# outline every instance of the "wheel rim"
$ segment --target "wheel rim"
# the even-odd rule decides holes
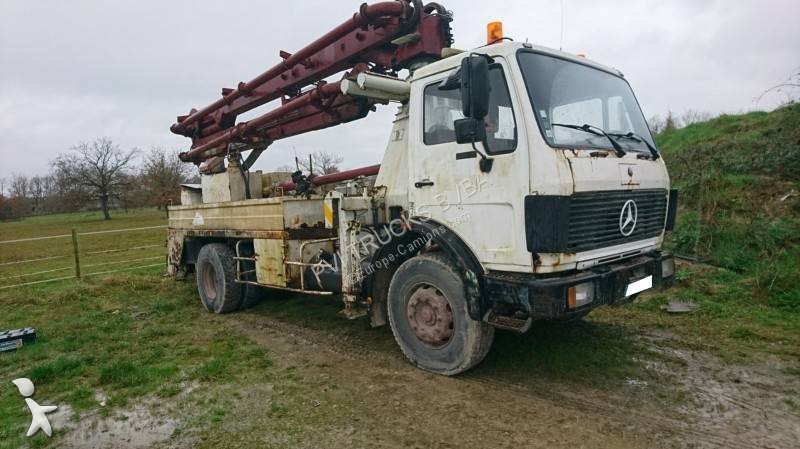
[[[428,284],[422,284],[413,291],[407,304],[407,316],[409,324],[417,339],[429,346],[437,348],[444,346],[451,341],[454,331],[454,323],[452,309],[446,296],[437,288]]]
[[[215,300],[217,296],[216,279],[216,272],[214,266],[210,263],[206,263],[202,270],[202,283],[204,292],[206,297],[210,300]]]

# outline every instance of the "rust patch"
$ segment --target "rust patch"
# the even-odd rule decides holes
[[[182,232],[185,236],[192,237],[234,238],[237,239],[272,239],[295,240],[307,240],[328,238],[336,236],[336,231],[332,229],[320,228],[300,228],[281,231],[247,230],[200,230],[172,231],[173,232]]]
[[[225,238],[250,238],[273,239],[283,239],[288,238],[288,232],[284,231],[256,231],[234,230],[187,230],[183,233],[188,237],[202,237]]]
[[[259,284],[271,286],[286,287],[287,283],[285,270],[287,266],[285,262],[286,247],[282,240],[274,239],[257,239],[253,241],[256,255],[256,268],[257,280]]]
[[[167,243],[167,250],[168,272],[169,275],[176,275],[182,266],[182,262],[183,248],[186,235],[183,231],[170,230],[169,233]]]

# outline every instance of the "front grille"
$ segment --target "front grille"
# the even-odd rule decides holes
[[[568,217],[567,252],[579,252],[659,236],[663,230],[666,217],[668,192],[662,189],[649,190],[615,191],[576,193],[571,198]],[[629,236],[625,236],[620,229],[620,218],[623,208],[629,200],[635,201],[638,211],[638,219],[635,228]]]

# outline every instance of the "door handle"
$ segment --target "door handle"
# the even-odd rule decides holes
[[[431,187],[435,185],[435,183],[431,181],[426,179],[415,183],[415,187],[418,188]]]

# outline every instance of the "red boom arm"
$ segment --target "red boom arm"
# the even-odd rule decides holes
[[[239,84],[236,89],[223,89],[221,98],[210,105],[178,118],[178,122],[171,127],[172,132],[192,138],[192,149],[179,155],[182,161],[198,163],[229,153],[232,144],[239,152],[255,148],[263,149],[275,140],[336,125],[365,117],[374,107],[375,100],[346,96],[341,93],[340,83],[325,83],[324,79],[341,72],[351,70],[346,76],[367,71],[387,75],[396,75],[397,71],[410,67],[415,63],[439,59],[442,49],[451,45],[452,39],[450,28],[451,14],[435,2],[423,6],[420,0],[395,0],[370,5],[364,4],[354,16],[295,54],[281,52],[282,62],[248,82]],[[281,106],[248,122],[236,123],[237,116],[279,98],[283,99]],[[301,91],[313,84],[317,87]]]

